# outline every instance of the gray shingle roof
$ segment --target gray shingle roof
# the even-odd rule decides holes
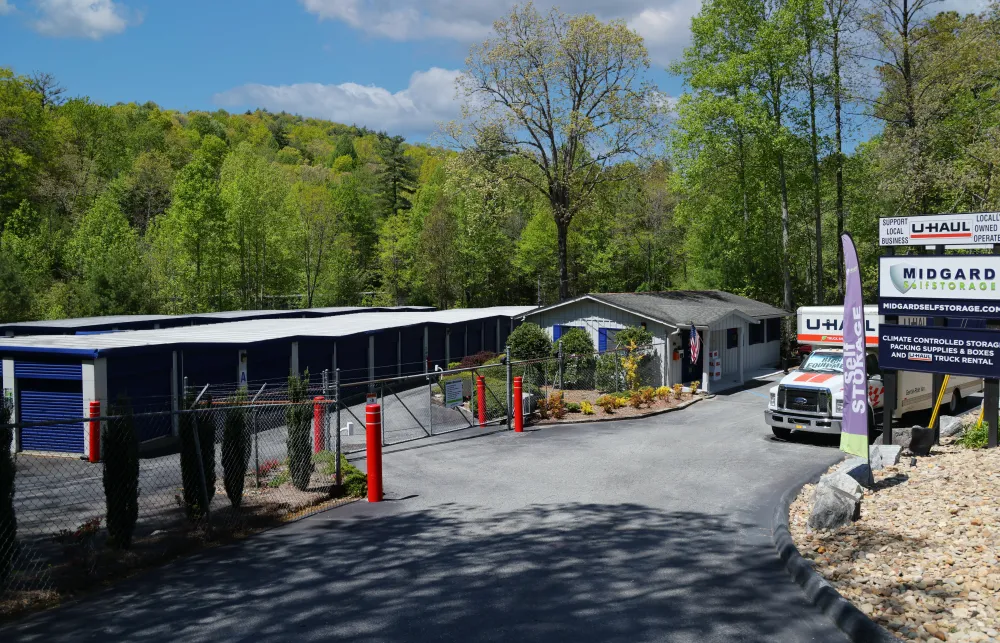
[[[695,291],[677,290],[640,293],[590,293],[590,297],[634,312],[641,315],[666,322],[674,326],[685,326],[692,323],[706,326],[734,312],[738,312],[754,319],[760,319],[791,314],[783,310],[749,298],[721,291]]]

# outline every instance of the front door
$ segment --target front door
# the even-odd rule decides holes
[[[699,338],[701,339],[701,349],[696,362],[692,363],[691,357],[690,336],[690,331],[688,330],[680,333],[681,339],[681,381],[686,383],[702,379],[703,374],[704,348],[704,336],[702,331],[698,331]],[[702,382],[703,387],[706,383]]]

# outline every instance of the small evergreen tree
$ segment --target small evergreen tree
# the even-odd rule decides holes
[[[201,518],[205,512],[204,501],[206,495],[210,503],[215,494],[215,432],[214,419],[211,409],[211,397],[199,403],[198,408],[180,416],[180,457],[184,503],[188,517],[193,520]],[[203,494],[196,445],[194,437],[195,427],[197,428],[201,451],[201,463],[204,470],[206,489],[207,494]],[[189,397],[185,405],[190,409],[193,401]]]
[[[230,405],[226,408],[223,431],[222,454],[223,479],[226,493],[233,507],[237,508],[241,505],[245,481],[251,450],[251,445],[246,424],[246,412],[245,405],[247,401],[246,389],[241,388],[230,400]]]
[[[286,409],[287,441],[287,448],[289,472],[293,485],[300,490],[307,490],[313,468],[310,433],[311,408],[307,400],[309,375],[307,369],[301,378],[296,374],[291,374],[288,381],[289,405]]]
[[[1,591],[11,571],[16,549],[16,516],[14,507],[15,463],[11,448],[13,440],[13,427],[5,426],[11,421],[11,404],[4,398],[0,398],[0,589]]]
[[[109,544],[116,549],[129,549],[138,515],[139,473],[138,438],[134,427],[131,406],[125,399],[120,399],[110,410],[114,418],[103,423],[102,434],[103,480],[106,502],[107,517],[106,521],[109,534]]]

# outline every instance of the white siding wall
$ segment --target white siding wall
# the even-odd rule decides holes
[[[718,350],[722,365],[722,375],[738,375],[740,368],[739,360],[740,356],[739,346],[745,346],[748,329],[748,325],[745,319],[736,315],[728,315],[712,325],[712,350]],[[739,337],[739,343],[737,348],[727,349],[727,331],[732,328],[738,329]],[[744,363],[744,373],[749,367]]]
[[[776,367],[780,359],[780,340],[750,345],[745,343],[746,349],[744,366],[746,376],[748,370],[760,369]]]
[[[665,347],[667,334],[673,332],[674,328],[650,321],[617,308],[589,300],[584,300],[535,314],[529,314],[524,321],[537,324],[546,331],[551,339],[554,335],[554,325],[583,327],[590,335],[595,348],[599,349],[599,337],[598,328],[621,329],[632,326],[640,326],[645,321],[648,331],[653,334],[654,354],[653,362],[649,368],[657,373],[656,386],[663,384],[664,365],[669,363],[669,354]],[[609,343],[609,349],[614,347]]]

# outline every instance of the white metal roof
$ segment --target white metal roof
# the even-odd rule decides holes
[[[91,335],[49,335],[0,338],[0,353],[27,350],[59,352],[66,351],[102,351],[176,344],[234,344],[239,345],[277,339],[314,338],[334,338],[395,328],[400,328],[428,323],[443,324],[455,324],[493,317],[518,317],[533,309],[529,306],[504,306],[487,308],[455,309],[440,311],[374,312],[330,317],[274,319],[228,322],[199,326],[185,326],[172,328]]]
[[[320,307],[284,310],[240,310],[194,313],[173,315],[167,314],[143,315],[114,315],[4,323],[0,325],[1,329],[62,328],[71,329],[98,326],[111,326],[147,322],[176,321],[215,319],[228,319],[237,320],[245,318],[257,319],[275,316],[293,318],[297,316],[324,316],[367,311],[408,311],[433,310],[433,307],[407,306],[396,307]]]

